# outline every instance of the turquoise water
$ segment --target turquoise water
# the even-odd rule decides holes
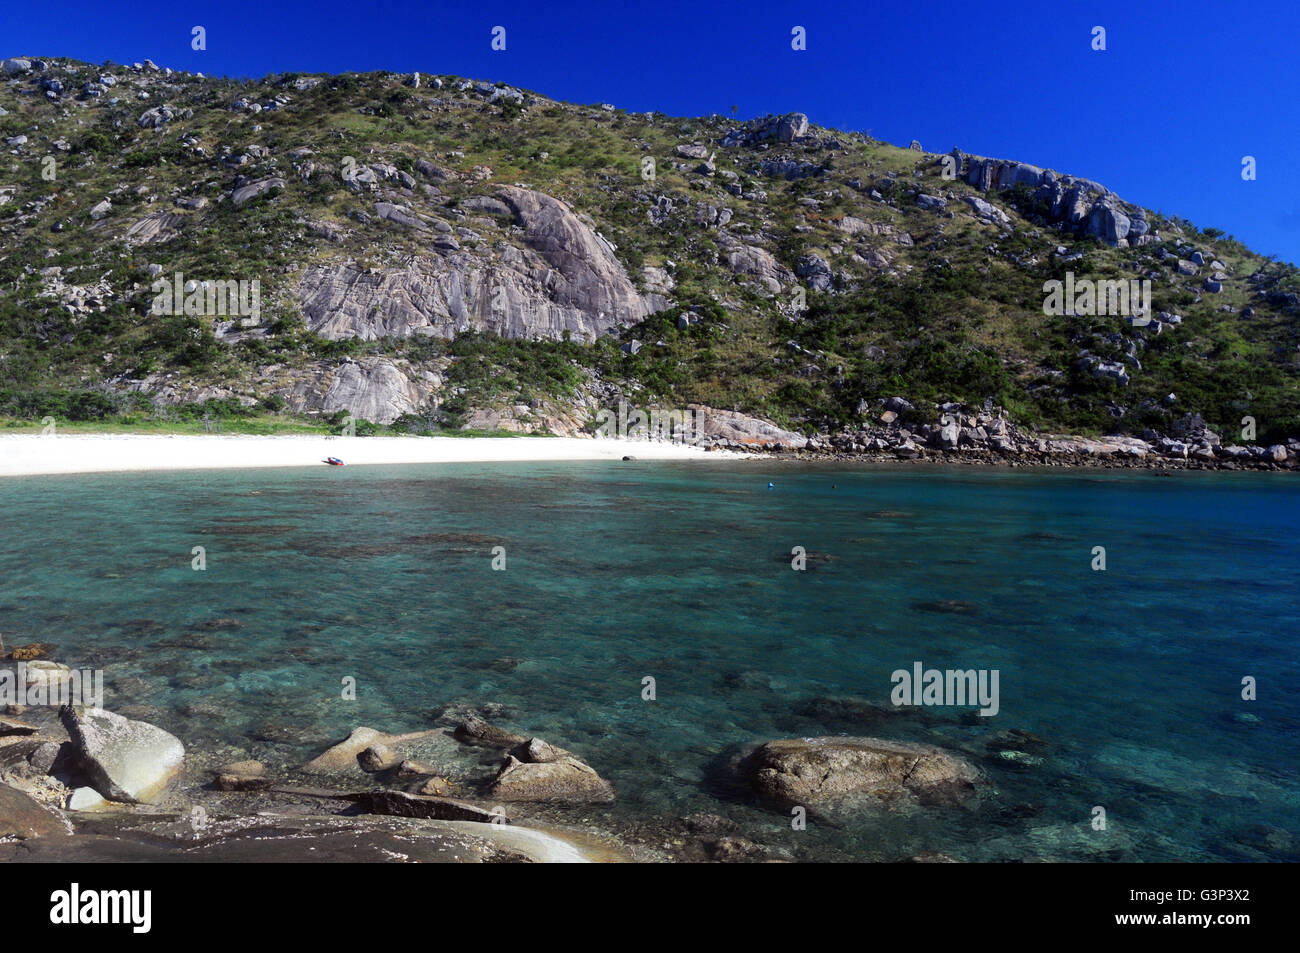
[[[51,641],[61,662],[105,667],[110,708],[153,712],[191,746],[218,742],[255,756],[303,761],[359,723],[394,732],[424,728],[446,705],[499,705],[499,724],[577,750],[620,790],[618,804],[572,812],[586,824],[616,830],[702,811],[730,816],[750,838],[799,858],[890,860],[933,849],[964,859],[1163,860],[1296,859],[1275,836],[1263,847],[1259,824],[1300,835],[1299,661],[1300,483],[1284,474],[1065,472],[639,462],[619,464],[500,464],[65,476],[0,480],[0,629],[8,642]],[[871,812],[791,830],[788,816],[753,803],[729,778],[728,759],[744,745],[769,738],[857,733],[940,744],[976,763],[986,778],[972,806]],[[925,667],[999,670],[1000,713],[986,720],[952,707],[882,713],[861,703],[888,704],[892,671]],[[1040,763],[1012,764],[987,748],[994,732],[1026,729],[1046,741]],[[1106,807],[1108,831],[1097,837],[1088,824],[1094,806]],[[792,546],[815,554],[805,573],[790,569]],[[1258,679],[1258,701],[1240,699],[1242,676]],[[339,699],[344,676],[358,679],[357,701]],[[192,547],[206,547],[207,570],[191,570]],[[1107,570],[1092,571],[1093,546],[1105,546]],[[506,570],[491,569],[495,545],[505,546]],[[656,701],[642,700],[644,677],[656,679]]]

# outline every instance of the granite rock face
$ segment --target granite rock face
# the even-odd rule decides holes
[[[327,415],[342,411],[359,419],[387,425],[404,414],[423,411],[434,405],[443,387],[442,362],[416,364],[400,359],[370,355],[346,360],[316,362],[297,368],[274,366],[263,369],[254,381],[255,393],[277,395],[285,399],[288,409],[295,413]],[[132,389],[147,393],[160,403],[178,405],[212,399],[234,398],[246,406],[255,405],[256,399],[248,393],[225,387],[202,386],[178,382],[163,374],[154,374],[131,384]]]
[[[329,339],[359,338],[363,340],[421,335],[449,338],[469,330],[492,332],[508,338],[593,341],[607,331],[638,322],[667,303],[656,295],[642,297],[615,256],[613,246],[582,221],[564,203],[541,192],[504,186],[494,200],[477,203],[485,212],[508,212],[519,230],[520,244],[502,243],[485,254],[462,249],[443,238],[439,253],[412,257],[398,268],[364,269],[350,262],[324,262],[308,266],[298,286],[298,300],[311,329]]]
[[[387,425],[406,413],[414,413],[426,407],[441,388],[441,378],[431,370],[399,365],[390,359],[371,357],[319,369],[319,376],[297,378],[284,395],[290,408],[297,412],[316,412],[327,414],[344,411],[359,419]]]
[[[793,282],[795,277],[792,271],[777,261],[771,253],[760,247],[735,243],[724,251],[726,263],[734,273],[753,279],[771,294],[779,294],[783,288]]]
[[[123,239],[129,244],[144,244],[167,241],[177,236],[186,221],[186,216],[175,212],[163,211],[150,214],[137,221],[128,228]]]
[[[770,140],[785,144],[789,144],[807,135],[809,128],[809,122],[807,114],[796,112],[776,117],[770,117],[750,123],[746,131],[735,134],[744,135],[747,141],[755,143]],[[724,145],[730,144],[724,141]]]

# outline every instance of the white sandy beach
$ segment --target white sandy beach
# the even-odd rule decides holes
[[[124,471],[321,466],[327,456],[342,458],[346,465],[529,461],[566,461],[619,460],[627,454],[641,460],[685,460],[736,459],[744,455],[661,442],[551,437],[328,437],[309,435],[254,436],[250,435],[25,434],[0,436],[0,476]]]

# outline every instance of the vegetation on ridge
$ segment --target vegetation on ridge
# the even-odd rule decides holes
[[[392,73],[222,79],[54,59],[44,72],[2,79],[0,203],[0,416],[30,420],[286,418],[287,379],[372,355],[438,371],[442,388],[430,419],[455,427],[475,408],[579,404],[585,394],[615,392],[641,403],[700,403],[747,412],[805,432],[851,429],[878,413],[879,400],[897,394],[919,405],[993,402],[1034,428],[1081,433],[1164,431],[1191,412],[1225,435],[1235,435],[1245,414],[1256,418],[1261,441],[1300,433],[1300,270],[1253,253],[1223,232],[1155,213],[1146,216],[1158,241],[1118,248],[1048,225],[1040,201],[1025,187],[986,194],[944,175],[940,157],[814,126],[793,141],[719,143],[763,127],[722,117],[683,118],[553,102],[541,95],[425,74],[418,89]],[[388,165],[418,181],[416,188],[395,186],[415,209],[474,226],[461,245],[471,252],[512,240],[509,225],[465,217],[460,203],[513,183],[556,196],[612,242],[629,275],[647,292],[654,273],[671,279],[670,308],[594,343],[496,338],[329,340],[309,331],[294,290],[307,265],[343,256],[366,268],[394,268],[412,256],[431,255],[429,234],[374,215],[375,194],[350,190],[339,173],[348,159]],[[261,316],[257,334],[223,335],[212,317],[151,315],[153,264],[164,274],[261,281]],[[1078,278],[1153,281],[1153,309],[1183,319],[1157,336],[1111,316],[1047,316],[1042,285],[1069,270]],[[777,294],[728,263],[736,248],[762,249],[788,277]],[[274,176],[287,184],[267,198],[237,207],[228,197],[237,184]],[[166,211],[178,221],[153,241],[125,241],[129,226]],[[980,218],[963,199],[980,196],[1008,213],[1006,226]],[[1084,353],[1127,369],[1127,383],[1080,366]],[[102,300],[68,306],[65,288],[108,288]],[[141,113],[164,105],[178,115],[152,129],[141,125]],[[806,280],[812,255],[830,271],[826,291]],[[1213,260],[1225,266],[1221,292],[1203,291]],[[1206,262],[1193,276],[1178,273],[1191,248]],[[702,144],[714,162],[677,155],[682,144]],[[946,209],[921,208],[916,193],[947,197]],[[444,173],[430,194],[422,160]],[[303,426],[329,426],[330,414],[313,413]],[[731,213],[724,225],[709,219],[709,206]],[[112,209],[100,220],[89,214],[106,197]],[[41,80],[53,77],[63,92],[48,96]],[[643,178],[644,158],[655,159],[655,180]],[[58,172],[54,181],[41,176],[50,155]],[[51,267],[65,290],[50,291]]]

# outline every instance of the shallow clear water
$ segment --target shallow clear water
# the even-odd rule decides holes
[[[575,749],[620,789],[618,804],[579,812],[597,827],[711,811],[737,819],[750,837],[801,856],[891,860],[934,849],[965,859],[1277,859],[1249,830],[1260,823],[1300,834],[1299,660],[1300,484],[1287,475],[1128,473],[634,462],[415,466],[11,478],[0,482],[0,629],[8,642],[53,641],[59,661],[104,666],[110,708],[151,707],[192,746],[220,740],[254,754],[268,724],[309,729],[292,756],[305,758],[360,723],[390,731],[423,729],[443,705],[506,705],[501,725]],[[789,816],[762,808],[725,783],[727,759],[742,745],[770,738],[845,733],[938,743],[974,761],[987,778],[975,807],[876,812],[790,831]],[[947,707],[878,718],[819,698],[888,702],[892,672],[918,661],[927,667],[999,670],[1000,713],[984,720]],[[986,741],[999,729],[1027,729],[1049,742],[1040,765],[1014,765],[988,752]],[[833,557],[792,571],[792,546]],[[1088,823],[1095,805],[1107,808],[1107,837],[1093,837]],[[1241,701],[1241,678],[1258,679],[1258,701]],[[358,700],[339,699],[344,676],[358,679]],[[192,546],[206,547],[207,570],[191,570]],[[1106,547],[1107,571],[1091,570],[1093,546]],[[492,546],[505,546],[506,571],[492,571]],[[656,679],[657,701],[642,700],[643,677]]]

